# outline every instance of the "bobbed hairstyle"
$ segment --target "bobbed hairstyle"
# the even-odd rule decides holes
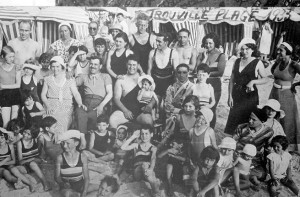
[[[142,125],[140,130],[149,130],[150,133],[153,133],[154,131],[154,130],[153,126],[149,125],[145,125],[147,124],[143,125]]]
[[[127,43],[126,46],[129,44],[129,40],[127,34],[123,32],[121,32],[117,34],[114,39],[115,41],[117,38],[121,38]]]
[[[1,55],[4,59],[5,58],[7,54],[11,53],[15,53],[14,49],[10,46],[4,46],[1,51]]]
[[[206,146],[208,147],[204,148],[200,155],[198,163],[200,164],[203,163],[206,158],[213,159],[215,159],[215,161],[214,165],[215,167],[220,159],[220,155],[218,150],[212,146]]]
[[[197,74],[200,70],[205,72],[206,73],[210,74],[210,69],[208,65],[204,63],[201,63],[197,68]]]
[[[202,39],[202,43],[201,47],[205,47],[205,43],[207,39],[212,39],[214,43],[216,48],[219,48],[221,44],[220,41],[219,36],[216,34],[212,32],[210,33],[209,33],[203,37],[205,38]]]
[[[30,128],[26,129],[23,130],[22,133],[23,134],[25,130],[30,130],[31,135],[33,139],[37,138],[40,132],[40,128],[38,126],[34,125],[30,126]]]
[[[24,124],[23,120],[19,119],[20,118],[17,118],[10,120],[7,125],[7,130],[10,131],[14,131],[18,129],[18,128],[22,129],[24,128]]]
[[[7,133],[3,133],[0,129],[0,136],[4,136],[5,140],[8,140],[8,134]]]
[[[117,179],[115,177],[109,176],[108,175],[104,177],[101,181],[100,185],[104,183],[106,183],[109,188],[110,186],[112,190],[111,191],[112,193],[116,193],[119,189],[119,185]]]
[[[50,128],[50,127],[56,123],[57,123],[57,121],[54,117],[50,116],[48,116],[44,118],[43,117],[41,125],[44,130],[45,130],[46,127]]]
[[[195,107],[195,111],[198,111],[200,107],[199,100],[197,96],[193,95],[188,95],[184,100],[182,106],[183,107],[184,107],[186,103],[192,102],[193,103]]]
[[[256,45],[252,43],[246,43],[248,44],[244,44],[249,48],[253,50],[253,51],[251,56],[254,57],[260,57],[260,53],[257,48],[257,45]]]
[[[43,63],[50,62],[50,61],[52,57],[53,56],[49,53],[45,53],[41,54],[41,55],[38,60],[38,61],[40,64]],[[70,49],[72,47],[71,45]]]
[[[276,136],[272,139],[271,144],[272,147],[274,147],[275,143],[279,143],[282,147],[283,150],[286,150],[288,147],[289,143],[286,137],[281,135],[277,135],[279,136]]]

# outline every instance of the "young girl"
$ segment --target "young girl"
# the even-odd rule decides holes
[[[213,119],[213,113],[210,109],[205,107],[206,108],[202,108],[196,116],[197,119],[195,124],[193,128],[189,130],[191,131],[189,133],[190,139],[189,154],[192,161],[194,163],[198,161],[202,151],[203,151],[205,147],[212,145],[213,147],[217,149],[216,139],[214,130],[210,127],[209,126],[210,121]]]
[[[50,190],[49,186],[43,173],[39,166],[38,165],[43,161],[39,158],[39,154],[37,138],[40,132],[39,127],[32,127],[29,129],[24,129],[22,133],[24,137],[19,141],[18,140],[17,147],[18,159],[19,163],[25,167],[28,172],[33,171],[38,177],[42,182],[43,188],[44,186],[44,191],[46,191]]]
[[[141,108],[145,107],[145,105],[149,104],[149,103],[153,97],[156,101],[158,104],[158,99],[155,93],[154,94],[155,84],[153,78],[149,75],[144,75],[140,77],[139,76],[138,83],[141,89],[138,93],[137,99],[140,103],[141,104]],[[157,120],[159,117],[159,107],[157,104],[156,113],[153,109],[152,113],[153,119]]]
[[[8,123],[7,127],[7,131],[4,133],[7,133],[9,137],[9,143],[15,144],[16,143],[20,140],[21,140],[23,136],[20,132],[23,130],[24,126],[24,122],[22,120],[18,119],[13,119]]]
[[[94,42],[95,48],[95,53],[92,54],[92,56],[96,56],[101,58],[103,62],[103,65],[106,65],[107,57],[107,44],[105,39],[101,38],[97,38]]]
[[[280,117],[280,119],[284,117],[285,116],[285,112],[284,111],[280,109],[280,104],[277,100],[273,99],[269,99],[266,104],[262,105],[258,105],[258,108],[262,109],[267,115],[268,119],[263,123],[264,125],[269,127],[273,129],[274,133],[272,137],[270,138],[268,142],[271,143],[272,138],[278,135],[286,136],[286,135],[281,124],[280,124],[278,120]]]
[[[116,134],[116,138],[115,142],[113,146],[114,151],[113,151],[115,156],[114,160],[118,163],[118,175],[119,177],[123,170],[123,166],[125,161],[129,155],[128,156],[128,151],[125,151],[121,149],[121,147],[125,142],[127,139],[127,133],[128,127],[124,125],[120,125],[117,127]]]
[[[16,64],[15,66],[14,61],[15,53],[12,47],[8,46],[4,46],[1,52],[1,56],[4,58],[5,62],[1,64],[0,65],[0,96],[1,94],[0,101],[1,113],[3,121],[3,127],[6,128],[8,123],[11,119],[17,118],[18,114],[19,106],[21,102],[21,97],[19,89],[21,84],[21,74],[20,70],[18,70]]]
[[[74,76],[76,77],[80,74],[89,74],[89,61],[87,58],[88,49],[83,45],[82,45],[78,47],[78,50],[73,56],[70,60],[69,63],[69,67],[72,71],[73,69]]]
[[[192,179],[193,183],[193,190],[199,197],[203,197],[207,196],[212,197],[219,197],[219,187],[218,189],[219,174],[217,168],[217,164],[220,158],[220,156],[218,150],[211,146],[207,146],[202,152],[196,164],[198,164],[197,165],[193,173]],[[192,192],[191,191],[189,195],[190,197]]]
[[[168,160],[166,168],[167,174],[168,187],[167,192],[168,196],[173,196],[174,194],[172,181],[173,179],[177,180],[181,178],[182,178],[183,173],[183,169],[184,163],[188,158],[187,144],[183,141],[181,139],[177,139],[172,141],[169,148],[161,152],[158,156],[158,158],[161,158],[168,154]]]
[[[236,147],[236,142],[233,138],[229,137],[224,137],[226,138],[222,139],[220,146],[219,144],[220,159],[217,165],[219,169],[220,177],[219,185],[221,182],[222,184],[223,178],[226,179],[226,177],[223,177],[224,174],[226,170],[232,168],[234,159],[233,158],[233,152],[235,151]]]
[[[271,177],[271,179],[268,183],[270,195],[276,197],[279,195],[279,191],[278,193],[277,190],[280,185],[280,183],[292,190],[292,191],[295,195],[299,196],[299,189],[296,185],[292,178],[291,165],[291,161],[292,157],[286,150],[288,147],[288,141],[286,137],[278,135],[273,138],[271,143],[274,150],[274,152],[270,153],[267,157],[268,161],[269,173]]]
[[[188,91],[187,91],[183,97],[183,99],[188,95],[192,94],[198,97],[200,104],[201,107],[205,107],[210,108],[214,107],[215,103],[214,89],[213,88],[211,85],[212,84],[207,84],[206,82],[209,77],[210,73],[210,69],[208,65],[204,63],[201,63],[197,68],[197,83]]]
[[[26,60],[23,66],[24,74],[21,79],[21,93],[23,101],[24,103],[24,100],[23,95],[24,97],[23,91],[28,90],[32,92],[33,98],[34,101],[38,101],[39,103],[39,99],[37,89],[37,85],[38,81],[36,77],[34,75],[37,69],[39,69],[39,67],[35,65],[35,63],[34,61],[30,59],[31,60]]]
[[[25,176],[24,175],[26,170],[24,169],[20,166],[14,166],[16,163],[15,151],[13,145],[14,144],[8,144],[7,142],[8,138],[7,134],[0,131],[0,174],[10,183],[14,183],[16,187],[16,184],[17,186],[20,179],[24,184],[29,185],[29,189],[32,193],[34,190],[34,186],[32,182]]]
[[[39,126],[42,120],[42,116],[45,112],[43,106],[38,102],[33,100],[33,93],[29,90],[25,90],[23,93],[24,105],[22,108],[23,116],[26,127],[29,128],[32,124]]]

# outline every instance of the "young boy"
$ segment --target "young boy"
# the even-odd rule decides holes
[[[105,176],[101,181],[99,188],[99,190],[91,193],[86,196],[88,197],[113,197],[115,193],[119,190],[119,185],[117,179],[111,176]]]
[[[113,151],[115,155],[115,160],[117,163],[118,167],[117,171],[119,177],[123,170],[123,167],[126,157],[128,157],[128,151],[125,151],[121,149],[121,146],[126,142],[127,138],[127,131],[128,127],[124,125],[121,125],[117,127],[116,134],[116,138],[115,142],[113,146],[114,151]]]
[[[155,165],[156,161],[156,156],[157,148],[153,145],[151,143],[151,139],[153,136],[153,130],[152,128],[147,126],[143,126],[140,130],[136,130],[133,134],[121,147],[122,150],[134,150],[134,177],[136,181],[141,181],[139,180],[143,179],[150,183],[154,196],[160,196],[159,191],[159,185],[158,180],[155,175],[154,170]],[[133,144],[132,142],[139,137],[142,140],[138,143],[134,142]]]
[[[108,117],[104,115],[100,115],[97,119],[97,130],[92,133],[91,132],[90,139],[88,150],[91,152],[85,151],[87,152],[88,160],[95,162],[99,162],[101,163],[109,161],[112,161],[114,158],[114,154],[112,151],[113,146],[115,139],[112,132],[107,130],[109,126],[109,122],[108,124],[109,119]]]
[[[39,126],[42,120],[42,116],[45,112],[45,111],[42,105],[38,102],[33,100],[34,97],[33,96],[31,91],[30,90],[26,90],[24,91],[23,92],[24,105],[22,108],[23,117],[27,128],[28,128],[32,125],[34,125]]]

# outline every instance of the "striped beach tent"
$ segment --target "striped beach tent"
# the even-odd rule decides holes
[[[72,33],[72,37],[82,41],[88,34],[88,24],[90,21],[88,12],[85,11],[85,8],[81,7],[45,7],[47,8],[42,8],[36,17],[37,23],[37,28],[38,36],[37,34],[38,41],[42,46],[42,51],[45,52],[50,46],[50,44],[59,39],[59,32],[58,27],[61,22],[67,22],[71,24],[73,32]]]
[[[199,22],[197,21],[183,21],[185,22],[180,22],[172,23],[176,31],[178,32],[180,29],[185,28],[189,30],[191,34],[190,33],[190,38],[189,40],[192,46],[196,48],[197,48],[197,41],[199,36],[199,32],[198,30],[199,26]]]
[[[19,33],[19,21],[22,20],[28,20],[32,21],[32,31],[31,38],[35,40],[36,40],[35,29],[35,25],[33,21],[34,19],[34,14],[40,8],[34,7],[32,9],[28,8],[24,9],[20,7],[0,7],[0,23],[5,41],[8,42],[8,41],[18,37]]]

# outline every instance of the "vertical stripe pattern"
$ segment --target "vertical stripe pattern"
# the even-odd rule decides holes
[[[190,38],[189,40],[191,45],[196,48],[197,43],[198,35],[199,34],[197,30],[198,30],[198,28],[199,22],[197,21],[184,21],[186,22],[176,23],[172,23],[176,31],[178,32],[180,29],[185,28],[189,30],[191,34],[190,33]]]

